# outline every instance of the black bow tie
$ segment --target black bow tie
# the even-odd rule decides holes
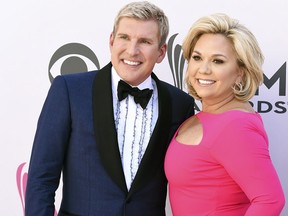
[[[119,101],[121,101],[127,97],[128,95],[129,94],[134,97],[134,99],[135,103],[139,103],[143,109],[145,109],[152,95],[153,90],[147,88],[142,90],[136,87],[132,87],[128,84],[122,80],[120,80],[118,84],[118,90],[117,88],[118,93],[118,97]]]

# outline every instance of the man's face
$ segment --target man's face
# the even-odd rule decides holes
[[[140,84],[150,76],[155,64],[161,62],[165,56],[167,45],[165,44],[159,47],[159,41],[160,41],[158,24],[154,20],[144,21],[140,20],[131,18],[122,18],[119,23],[118,28],[115,33],[115,35],[111,34],[110,37],[110,45],[111,59],[113,66],[120,77],[125,81],[131,85],[136,86]]]

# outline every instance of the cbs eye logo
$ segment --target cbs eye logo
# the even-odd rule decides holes
[[[54,79],[57,75],[61,75],[75,73],[86,72],[94,70],[100,69],[98,58],[90,48],[82,44],[78,43],[69,43],[62,46],[58,49],[55,52],[52,56],[49,63],[48,70],[48,74],[50,82],[52,83]]]

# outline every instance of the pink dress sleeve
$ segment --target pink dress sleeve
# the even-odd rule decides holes
[[[218,138],[217,143],[211,150],[211,153],[219,163],[223,165],[226,170],[233,179],[242,189],[250,200],[251,204],[246,213],[245,216],[265,215],[266,216],[279,216],[284,204],[285,200],[282,188],[277,174],[272,163],[269,153],[268,144],[268,139],[260,119],[256,116],[247,121],[247,118],[240,118],[228,125],[224,131]]]

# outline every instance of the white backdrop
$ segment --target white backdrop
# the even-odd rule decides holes
[[[0,141],[1,145],[0,158],[1,179],[0,184],[0,215],[23,216],[23,206],[25,202],[23,197],[26,174],[38,116],[50,85],[48,73],[50,71],[53,76],[60,74],[60,68],[66,58],[71,57],[68,47],[65,49],[61,46],[72,43],[79,43],[91,49],[92,53],[84,58],[81,52],[76,55],[86,61],[89,70],[96,69],[92,54],[95,53],[101,68],[110,60],[108,41],[115,15],[121,7],[130,1],[124,0],[107,0],[103,1],[87,0],[52,0],[48,1],[26,0],[13,0],[2,2],[0,10],[1,29],[0,40],[1,45],[0,52],[1,71],[0,82],[0,97],[1,101],[0,110]],[[288,118],[287,71],[286,64],[288,57],[288,12],[287,0],[267,0],[259,1],[243,0],[239,1],[223,0],[182,1],[150,0],[165,11],[170,21],[170,37],[176,34],[174,45],[181,44],[183,39],[192,23],[201,16],[216,12],[224,12],[233,17],[238,19],[250,29],[256,36],[262,48],[266,58],[264,69],[267,78],[265,83],[259,90],[259,94],[254,97],[253,101],[255,108],[262,116],[269,136],[271,156],[278,173],[284,189],[286,197],[288,197],[288,137],[287,126]],[[159,77],[173,84],[173,78],[167,57],[161,65],[157,65],[154,70]],[[51,60],[53,55],[58,50],[61,56]],[[281,216],[288,216],[287,204]],[[167,209],[167,215],[172,215],[168,204]],[[56,200],[59,206],[59,193]],[[52,65],[49,71],[50,60]]]

